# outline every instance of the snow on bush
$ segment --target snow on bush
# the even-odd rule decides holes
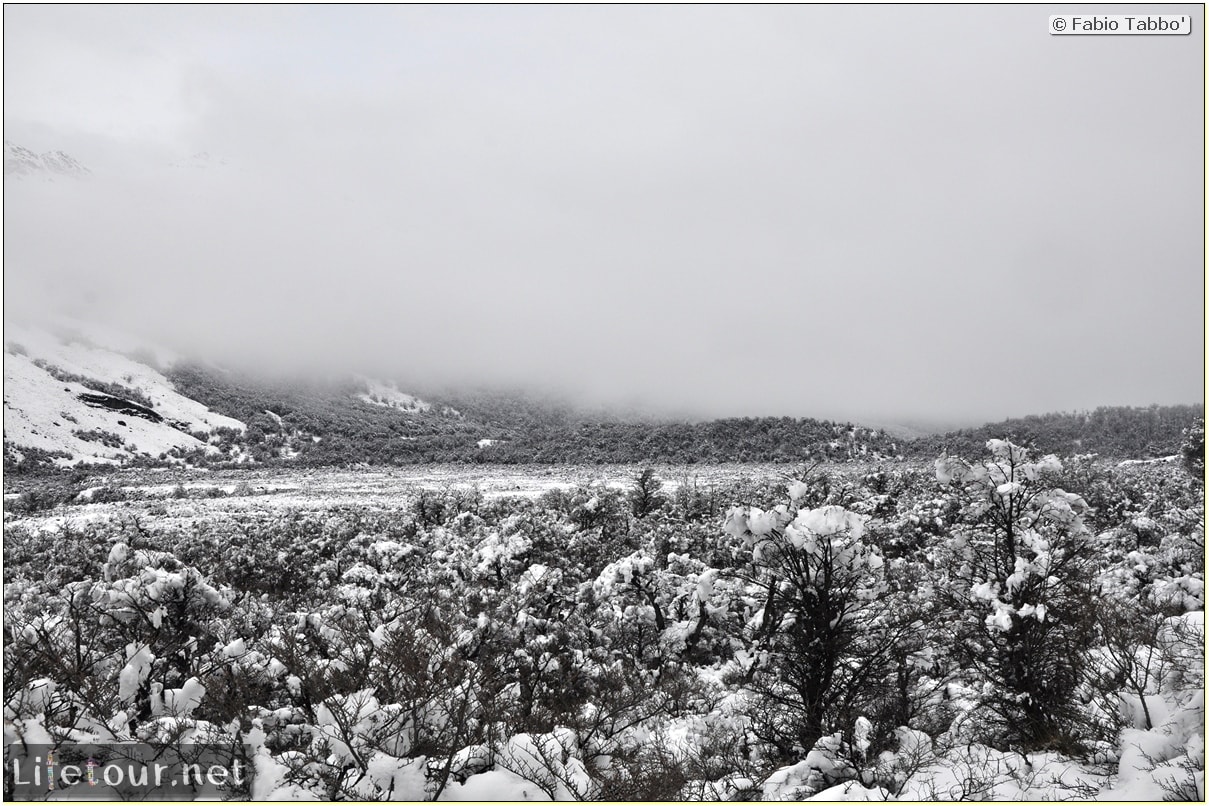
[[[1027,799],[1203,797],[1203,512],[1172,466],[1110,467],[1101,474],[997,440],[982,463],[944,458],[928,472],[898,468],[734,485],[707,498],[733,506],[666,503],[637,514],[618,491],[599,485],[560,491],[541,500],[485,501],[433,495],[411,508],[342,507],[312,511],[209,509],[192,500],[187,520],[103,516],[80,524],[21,519],[6,525],[5,733],[9,741],[210,741],[237,749],[256,773],[241,797],[299,800],[476,799]],[[1040,708],[1054,719],[1029,722]]]

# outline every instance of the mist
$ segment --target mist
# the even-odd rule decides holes
[[[1201,402],[1204,390],[1203,11],[1193,6],[1193,34],[1179,37],[1049,37],[1044,7],[7,7],[5,11],[5,139],[36,151],[65,150],[93,171],[81,181],[5,181],[4,316],[38,320],[60,311],[114,325],[219,362],[277,372],[367,371],[426,384],[518,385],[591,402],[694,416],[767,415],[980,420],[1106,405]]]

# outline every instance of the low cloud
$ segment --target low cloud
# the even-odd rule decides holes
[[[6,182],[5,315],[31,315],[49,307],[74,308],[228,360],[289,370],[371,369],[429,381],[559,387],[588,399],[690,413],[991,418],[1049,410],[1199,400],[1203,389],[1203,110],[1199,107],[1203,37],[1096,40],[1044,36],[1044,9],[808,9],[426,8],[168,9],[44,7],[6,10],[6,137],[35,150],[65,149],[95,170],[87,182]],[[70,76],[94,93],[88,104],[72,105]],[[137,18],[139,47],[122,30]]]

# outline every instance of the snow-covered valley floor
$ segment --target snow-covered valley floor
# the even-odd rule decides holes
[[[1175,462],[1117,466],[1028,455],[1009,443],[991,441],[992,461],[832,465],[797,478],[789,466],[658,466],[643,480],[640,467],[438,466],[404,468],[66,471],[52,478],[10,478],[5,493],[5,743],[137,742],[167,749],[201,740],[230,748],[256,775],[228,796],[257,799],[966,800],[1201,799],[1204,793],[1203,494]],[[996,512],[1012,514],[1012,562],[998,560],[1007,545]]]

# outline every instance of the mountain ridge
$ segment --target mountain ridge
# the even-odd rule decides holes
[[[49,151],[40,154],[4,139],[4,179],[16,179],[38,177],[52,181],[57,177],[81,178],[91,175],[91,170],[86,167],[73,157],[60,150]]]

